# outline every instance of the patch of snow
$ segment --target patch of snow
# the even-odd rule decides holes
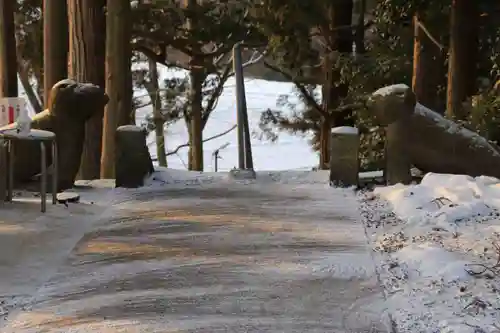
[[[409,89],[411,89],[405,84],[394,84],[396,85],[391,85],[383,87],[375,91],[372,95],[375,96],[385,96],[397,94],[403,94]]]
[[[362,172],[359,174],[359,178],[362,179],[367,179],[380,178],[384,177],[384,171],[369,171],[367,172]]]
[[[458,222],[473,219],[489,218],[495,214],[500,205],[500,184],[498,180],[494,181],[491,177],[481,177],[475,178],[463,175],[451,175],[428,173],[423,178],[421,184],[406,186],[400,184],[388,187],[382,187],[375,189],[375,193],[392,204],[395,212],[400,218],[411,224],[438,226],[445,228],[455,228]]]
[[[426,278],[435,279],[438,277],[444,280],[448,283],[465,280],[471,277],[463,270],[467,263],[466,261],[457,261],[456,257],[453,253],[446,250],[427,243],[423,244],[413,244],[405,247],[396,253],[394,257],[400,262],[404,262],[410,278]]]
[[[359,132],[358,128],[354,127],[344,126],[340,127],[336,127],[332,129],[331,133],[334,134],[341,134],[358,135],[359,133]]]
[[[423,332],[449,332],[460,333],[499,332],[500,294],[500,267],[495,266],[500,258],[500,180],[490,177],[473,177],[462,175],[430,174],[424,176],[420,185],[380,187],[371,192],[360,194],[361,210],[366,229],[376,254],[377,270],[386,293],[388,309],[396,324],[398,333]],[[483,273],[483,267],[490,267]]]
[[[204,172],[183,170],[160,167],[156,167],[154,172],[145,184],[148,186],[139,191],[147,191],[149,186],[180,185],[184,186],[210,184],[217,182],[256,183],[261,183],[266,184],[270,183],[291,184],[319,184],[329,187],[329,170],[307,171],[256,171],[256,179],[239,179],[236,177],[230,177],[228,172]]]
[[[140,132],[144,131],[144,128],[140,127],[141,126],[131,125],[123,125],[118,128],[118,130],[123,131],[131,131]]]

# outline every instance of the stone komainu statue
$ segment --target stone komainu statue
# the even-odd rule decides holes
[[[51,90],[48,103],[48,109],[36,115],[32,120],[32,128],[55,132],[57,140],[59,169],[58,180],[58,190],[64,190],[72,187],[79,169],[85,136],[85,123],[94,115],[102,112],[109,99],[101,87],[87,83],[79,83],[70,79],[65,79],[55,84]],[[15,151],[15,165],[14,176],[16,184],[30,182],[35,176],[41,172],[40,162],[41,158],[40,154],[39,143],[24,141],[16,142]],[[52,158],[49,148],[47,162],[52,164]],[[14,127],[15,123],[0,129]]]
[[[402,132],[406,135],[398,139],[404,141],[405,151],[412,165],[425,172],[457,174],[464,174],[472,176],[492,176],[500,179],[500,151],[498,147],[476,133],[467,129],[418,103],[415,95],[410,88],[404,85],[396,85],[383,88],[377,91],[369,102],[369,106],[379,125],[384,126],[397,123],[401,126]]]

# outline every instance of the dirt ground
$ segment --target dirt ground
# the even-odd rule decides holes
[[[231,185],[220,184],[200,187],[168,188],[149,193],[130,192],[126,199],[111,208],[95,205],[91,209],[82,203],[68,208],[75,211],[70,217],[60,206],[54,218],[37,221],[13,220],[0,229],[0,253],[1,292],[13,300],[2,332],[316,332],[384,332],[381,310],[382,298],[374,273],[354,195],[328,188],[287,185]]]

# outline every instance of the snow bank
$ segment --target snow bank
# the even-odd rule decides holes
[[[359,130],[357,128],[353,127],[345,126],[341,126],[343,127],[336,127],[331,130],[331,133],[334,134],[342,134],[357,135],[359,134]]]
[[[490,218],[498,215],[497,210],[500,206],[500,181],[490,177],[480,177],[474,178],[463,175],[449,175],[429,173],[425,175],[419,185],[406,186],[399,184],[394,186],[376,189],[375,193],[392,204],[395,213],[403,220],[410,224],[437,226],[447,228],[455,226],[458,222],[473,219]]]
[[[386,96],[396,94],[403,94],[409,89],[411,88],[405,84],[396,84],[394,85],[386,86],[379,89],[375,91],[372,95],[375,96]]]
[[[379,278],[386,292],[388,310],[394,319],[399,333],[414,332],[446,332],[461,333],[500,332],[499,314],[500,310],[500,253],[500,180],[489,177],[471,177],[463,175],[430,174],[424,175],[421,184],[407,186],[399,185],[378,188],[372,193],[360,194],[362,216],[377,257]]]
[[[147,192],[152,187],[161,187],[167,185],[172,186],[176,185],[183,186],[211,184],[215,182],[261,183],[266,184],[274,183],[303,185],[312,184],[320,184],[327,187],[329,186],[329,170],[307,171],[257,171],[257,176],[255,180],[238,180],[230,176],[228,172],[203,172],[175,169],[160,167],[156,167],[155,171],[145,184],[148,185],[142,189]]]

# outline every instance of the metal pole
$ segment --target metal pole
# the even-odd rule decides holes
[[[253,170],[253,160],[251,146],[251,142],[247,110],[244,82],[243,67],[241,51],[241,43],[237,43],[233,48],[233,63],[235,75],[236,87],[236,93],[238,112],[238,133],[239,155],[239,163],[243,162],[243,168],[240,163],[239,169],[248,169]],[[240,135],[241,137],[241,142],[244,144],[240,144]]]
[[[214,157],[215,161],[214,162],[215,172],[218,172],[218,164],[219,154],[219,150],[216,150],[214,153]]]
[[[245,162],[244,131],[244,127],[243,108],[245,108],[245,100],[243,80],[242,65],[241,53],[240,44],[238,43],[233,46],[233,69],[235,74],[236,88],[237,114],[237,121],[238,155],[238,169],[245,169]]]

